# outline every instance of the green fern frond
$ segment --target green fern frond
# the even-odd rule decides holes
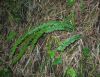
[[[35,38],[28,39],[27,41],[25,40],[26,41],[22,46],[19,51],[20,51],[17,56],[12,59],[12,63],[13,65],[17,63],[22,57],[25,53],[29,45],[32,45],[31,49],[32,48],[33,50],[37,42],[42,35],[43,34],[41,31],[37,32],[38,34],[39,35],[35,34],[31,35]]]
[[[21,58],[24,54],[26,50],[29,45],[32,45],[32,49],[34,49],[35,46],[40,37],[45,33],[48,33],[59,30],[62,31],[69,31],[69,32],[74,30],[75,28],[75,26],[69,22],[61,21],[50,21],[46,23],[40,25],[34,29],[29,31],[30,32],[27,32],[21,37],[16,41],[11,50],[12,50],[11,55],[13,56],[16,51],[17,47],[19,47],[21,45],[22,48],[20,48],[20,52],[18,54],[14,59],[13,57],[12,64],[16,64]],[[24,42],[25,42],[25,44],[21,44]],[[27,40],[27,42],[24,41]]]
[[[76,35],[75,35],[65,40],[66,41],[61,42],[60,46],[55,50],[57,51],[64,51],[65,48],[68,47],[68,46],[81,38],[81,36],[82,35],[78,34]]]

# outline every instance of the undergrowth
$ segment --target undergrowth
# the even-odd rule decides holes
[[[14,60],[13,59],[11,64],[15,64],[19,61],[17,60],[20,60],[23,55],[24,55],[25,51],[29,45],[32,45],[32,49],[34,49],[35,46],[39,39],[44,33],[49,33],[57,30],[60,31],[58,30],[65,31],[73,31],[75,28],[75,26],[69,22],[64,22],[66,21],[62,22],[64,21],[50,21],[46,23],[45,23],[34,29],[29,31],[30,32],[27,32],[21,37],[16,41],[12,48],[12,52],[11,55],[14,55],[15,52],[17,47],[20,45],[22,44],[20,43],[22,43],[25,41],[24,45],[23,43],[22,45],[22,48],[20,48],[21,52],[20,50],[17,56],[16,56]],[[73,38],[75,39],[71,38],[73,39],[69,40],[70,42],[74,42],[77,38]],[[63,45],[62,47],[64,47]]]
[[[94,1],[94,0],[63,0],[53,0],[55,1],[49,0],[8,0],[10,1],[5,0],[1,1],[0,8],[1,12],[0,13],[1,20],[0,18],[0,42],[1,46],[0,47],[0,77],[18,77],[22,76],[29,77],[48,77],[46,76],[53,77],[100,77],[100,60],[99,62],[100,56],[100,38],[99,15],[100,5],[99,0]]]

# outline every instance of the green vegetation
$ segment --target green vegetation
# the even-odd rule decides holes
[[[83,56],[86,58],[90,56],[90,52],[89,48],[85,48],[87,47],[83,48]]]
[[[13,73],[10,67],[9,69],[9,66],[5,65],[1,59],[0,61],[0,66],[3,66],[1,67],[0,68],[0,77],[13,77]]]
[[[35,45],[38,41],[41,36],[45,33],[49,33],[57,30],[60,31],[58,30],[64,31],[62,30],[69,31],[73,31],[75,29],[74,25],[68,22],[63,21],[65,22],[55,21],[50,21],[46,23],[45,23],[34,29],[29,31],[29,32],[26,33],[16,41],[12,48],[12,52],[11,55],[13,55],[15,53],[16,49],[19,45],[25,41],[25,43],[22,47],[21,50],[17,56],[12,60],[12,64],[16,64],[21,58],[24,54],[26,49],[27,49],[28,46],[32,44],[32,49],[34,49]],[[72,43],[73,41],[72,40],[74,39],[70,40]],[[31,44],[30,42],[31,40]]]
[[[68,5],[69,6],[73,6],[74,5],[76,0],[66,0],[66,1]]]
[[[100,29],[99,25],[100,21],[99,22],[100,16],[99,14],[100,4],[99,0],[93,1],[95,0],[41,0],[1,0],[0,3],[0,77],[100,77],[100,46]]]
[[[10,31],[7,37],[7,41],[10,41],[14,39],[16,35],[16,32],[12,31]]]
[[[80,39],[81,35],[75,35],[70,38],[62,42],[58,48],[56,49],[59,51],[65,51],[63,50],[71,44]]]
[[[64,77],[68,76],[69,77],[77,77],[77,72],[73,69],[75,68],[69,67],[66,71],[65,75],[64,76]]]

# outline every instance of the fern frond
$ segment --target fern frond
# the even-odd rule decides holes
[[[25,43],[22,47],[21,49],[20,47],[20,51],[16,57],[12,60],[12,64],[16,64],[21,58],[24,54],[26,50],[29,45],[32,45],[33,50],[35,46],[40,37],[45,33],[48,33],[59,30],[62,31],[73,31],[75,29],[74,25],[69,22],[61,21],[50,21],[46,23],[40,25],[34,29],[29,31],[30,32],[27,32],[21,37],[16,41],[12,48],[12,54],[10,55],[14,55],[15,51],[16,53],[17,46],[18,48],[21,44],[22,45],[23,42],[25,42]],[[28,37],[30,39],[27,40]],[[26,42],[24,41],[26,40],[28,41]]]
[[[17,56],[12,59],[12,63],[13,65],[17,63],[22,57],[25,53],[29,45],[32,45],[31,49],[32,48],[33,50],[37,42],[42,35],[43,34],[40,30],[38,33],[37,31],[38,35],[37,34],[33,34],[34,38],[30,39],[31,40],[28,39],[27,41],[25,40],[26,41],[25,44],[23,44],[19,51],[20,51]]]
[[[61,42],[60,46],[55,50],[57,51],[64,51],[64,49],[73,43],[81,38],[81,36],[82,35],[79,34],[75,35],[69,38],[62,42]]]

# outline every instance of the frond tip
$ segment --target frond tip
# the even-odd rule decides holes
[[[81,36],[82,35],[78,34],[76,35],[75,35],[69,38],[62,42],[61,42],[60,46],[55,50],[59,51],[64,51],[65,48],[68,47],[68,46],[81,38]]]

